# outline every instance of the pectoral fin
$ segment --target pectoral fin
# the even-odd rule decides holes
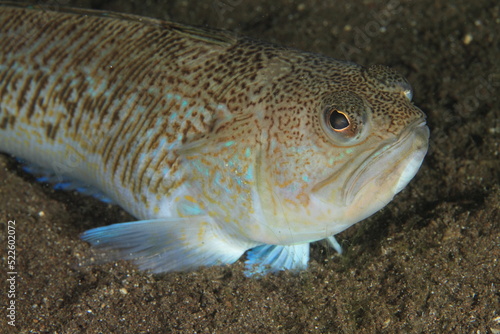
[[[193,270],[201,266],[208,266],[230,264],[236,261],[250,246],[236,240],[231,239],[211,224],[206,216],[200,216],[192,218],[172,218],[148,220],[110,225],[89,230],[83,233],[81,238],[90,243],[96,250],[104,252],[104,261],[131,260],[142,270],[148,270],[155,273]]]

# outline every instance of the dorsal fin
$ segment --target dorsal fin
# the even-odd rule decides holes
[[[30,9],[44,11],[52,11],[62,13],[80,15],[94,16],[114,19],[134,22],[138,22],[145,25],[155,26],[159,28],[175,31],[184,37],[190,38],[205,42],[227,47],[236,43],[238,39],[236,34],[231,32],[221,30],[198,27],[191,26],[164,20],[152,18],[131,14],[81,8],[74,8],[48,4],[29,4],[6,1],[0,1],[0,7],[5,6]]]
[[[176,31],[186,37],[196,39],[202,41],[219,45],[224,46],[228,46],[232,45],[237,42],[238,39],[236,34],[231,32],[220,30],[189,26],[172,22],[164,22],[163,25],[167,27]]]

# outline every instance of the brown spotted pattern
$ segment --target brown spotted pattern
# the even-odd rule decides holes
[[[357,114],[361,130],[363,122],[370,122],[370,133],[363,133],[364,142],[351,144],[352,148],[363,152],[377,146],[376,141],[398,136],[408,125],[425,116],[403,95],[409,86],[405,79],[384,67],[367,68],[318,55],[277,46],[225,33],[194,28],[157,20],[119,14],[104,14],[82,10],[50,11],[34,8],[1,6],[0,11],[0,150],[26,159],[48,168],[54,168],[54,162],[63,165],[63,174],[83,179],[101,189],[136,216],[150,216],[147,200],[153,194],[166,197],[185,182],[189,182],[206,197],[205,204],[215,202],[228,187],[233,187],[234,196],[250,196],[253,187],[260,182],[297,193],[289,201],[303,205],[308,203],[307,191],[353,157],[333,159],[348,144],[332,140],[322,127],[322,107],[339,93],[348,92],[355,95],[365,118]],[[200,168],[185,172],[184,165],[191,163],[195,158],[211,170],[208,178]],[[226,214],[240,204],[228,201],[223,204]],[[219,161],[236,161],[241,167],[230,167],[228,163],[212,164]],[[252,202],[246,201],[245,211],[253,210]],[[229,175],[236,175],[245,182],[235,182]],[[218,184],[207,182],[221,174]],[[242,174],[250,174],[252,165],[255,173],[243,179]],[[147,208],[138,208],[134,201]]]

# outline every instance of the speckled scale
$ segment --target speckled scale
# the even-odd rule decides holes
[[[140,22],[138,18],[117,15],[122,19],[115,19],[113,15],[85,16],[80,13],[58,13],[20,8],[1,7],[1,42],[4,48],[1,54],[2,78],[1,86],[2,112],[0,119],[6,140],[14,141],[11,154],[28,155],[51,146],[53,152],[61,158],[74,154],[79,159],[91,160],[101,175],[113,175],[122,186],[129,188],[136,198],[141,192],[154,190],[140,188],[160,186],[141,167],[168,170],[176,159],[171,155],[172,150],[163,150],[160,144],[165,143],[173,148],[207,131],[217,110],[217,103],[209,96],[215,93],[192,88],[199,86],[205,67],[196,65],[196,59],[207,53],[212,53],[212,57],[205,57],[204,63],[215,60],[231,40],[226,38],[226,46],[220,47],[215,43],[184,38],[181,33],[154,20]],[[39,144],[30,146],[19,143],[11,137],[22,138]],[[91,179],[86,166],[81,165],[83,174]],[[140,155],[143,151],[152,152],[149,156]],[[46,164],[42,156],[37,163]],[[197,44],[196,48],[188,48],[193,43]]]

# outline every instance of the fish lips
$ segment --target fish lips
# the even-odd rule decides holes
[[[394,141],[384,143],[370,155],[364,159],[357,169],[353,171],[346,181],[344,185],[341,197],[344,205],[349,206],[353,205],[356,201],[366,202],[365,198],[377,203],[366,203],[355,205],[358,207],[363,207],[371,211],[370,215],[384,206],[398,193],[404,188],[415,175],[419,169],[426,154],[428,149],[429,129],[424,120],[419,120],[409,125]]]

